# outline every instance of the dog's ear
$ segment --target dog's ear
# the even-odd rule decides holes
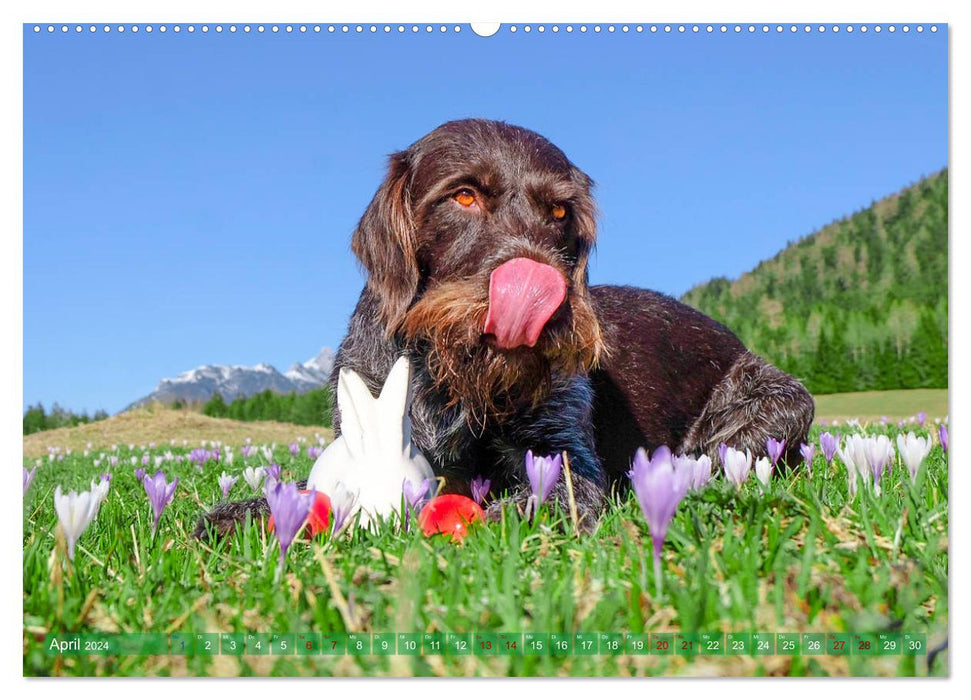
[[[596,245],[597,233],[597,208],[592,194],[593,182],[583,171],[575,169],[573,177],[581,187],[583,194],[574,200],[572,208],[573,214],[572,221],[576,242],[576,260],[572,277],[573,293],[576,297],[573,306],[576,337],[584,339],[584,366],[589,370],[597,366],[603,356],[610,353],[604,342],[603,332],[596,314],[593,310],[588,287],[588,266],[589,258]]]
[[[582,189],[583,195],[572,202],[572,224],[575,228],[574,233],[576,240],[576,261],[573,277],[573,282],[577,290],[585,290],[587,285],[587,268],[590,255],[595,248],[597,236],[597,209],[591,191],[593,187],[593,180],[579,169],[574,169],[573,176]]]
[[[416,233],[408,187],[410,171],[407,151],[391,155],[388,174],[361,219],[352,237],[351,248],[368,273],[367,285],[378,300],[380,318],[388,336],[392,335],[400,325],[417,291],[419,280],[419,269],[416,257]]]

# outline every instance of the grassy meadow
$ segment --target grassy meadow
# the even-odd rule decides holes
[[[512,676],[947,675],[948,652],[929,656],[807,653],[760,655],[756,653],[694,656],[624,653],[580,654],[580,644],[569,654],[505,654],[355,655],[55,655],[45,652],[46,635],[68,633],[422,633],[698,633],[757,633],[924,634],[929,650],[946,640],[948,617],[948,458],[936,441],[914,485],[898,457],[882,479],[882,496],[864,487],[851,499],[845,469],[838,456],[830,466],[817,448],[811,477],[805,469],[774,479],[764,494],[753,474],[739,491],[719,476],[681,501],[663,551],[663,594],[657,595],[647,526],[632,492],[614,494],[594,535],[573,536],[569,514],[543,510],[535,522],[525,522],[509,509],[503,522],[476,525],[462,544],[412,531],[350,531],[341,536],[298,541],[290,548],[282,577],[277,572],[279,547],[262,522],[250,522],[233,537],[210,546],[189,538],[199,514],[222,498],[217,479],[222,470],[238,476],[245,466],[268,463],[261,450],[244,459],[239,435],[232,464],[209,462],[200,470],[184,458],[199,442],[120,443],[113,448],[61,447],[42,457],[23,505],[23,672],[30,676],[335,675]],[[74,565],[68,565],[53,503],[54,486],[82,490],[107,470],[114,475],[97,519],[79,539]],[[180,484],[153,537],[150,504],[133,471],[145,453]],[[279,436],[273,456],[287,480],[306,477],[312,465],[305,446],[317,443],[313,429],[292,425],[289,436]],[[254,492],[241,478],[229,498],[249,498]],[[897,435],[897,425],[870,424],[867,432]],[[909,424],[906,429],[930,436],[937,428],[930,420],[925,429]],[[298,456],[291,456],[287,442],[304,437]],[[256,440],[258,424],[238,425]],[[24,459],[30,469],[39,458]]]

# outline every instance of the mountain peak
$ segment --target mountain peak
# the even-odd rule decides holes
[[[128,409],[154,402],[169,404],[178,401],[189,403],[206,402],[217,392],[228,402],[238,398],[245,398],[267,390],[282,394],[293,393],[304,393],[326,384],[329,380],[334,361],[334,352],[325,346],[318,355],[303,363],[294,363],[286,373],[282,374],[269,363],[260,363],[254,366],[207,364],[182,373],[175,377],[162,379],[151,394],[131,404]]]

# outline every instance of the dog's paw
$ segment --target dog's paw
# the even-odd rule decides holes
[[[584,488],[578,493],[574,492],[574,502],[576,510],[576,525],[578,530],[585,533],[591,533],[596,529],[603,506],[603,495],[599,490]],[[504,509],[514,508],[522,518],[535,512],[535,501],[529,488],[519,488],[508,497],[495,500],[484,509],[488,521],[501,521]],[[565,483],[561,482],[554,488],[549,500],[549,507],[558,507],[565,516],[567,524],[572,526],[573,516],[570,504],[569,491]]]
[[[268,509],[265,499],[260,498],[251,500],[221,503],[200,517],[192,534],[194,538],[204,542],[221,539],[234,533],[237,525],[243,522],[249,517],[261,517]]]

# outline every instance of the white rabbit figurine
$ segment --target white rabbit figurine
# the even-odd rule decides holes
[[[402,355],[394,364],[377,399],[373,397],[363,380],[354,371],[342,368],[339,374],[337,400],[340,412],[341,434],[317,459],[308,478],[307,487],[327,494],[329,498],[356,499],[348,518],[360,509],[359,525],[364,527],[400,509],[405,479],[417,484],[434,476],[430,464],[411,442],[412,427],[410,413],[412,398],[410,361]],[[345,504],[332,503],[335,509]],[[339,494],[337,485],[344,485]]]

